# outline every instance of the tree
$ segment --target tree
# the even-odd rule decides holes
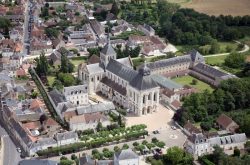
[[[96,129],[98,132],[102,130],[103,127],[101,122],[98,122],[97,127],[96,125]]]
[[[183,150],[175,146],[176,147],[169,148],[167,151],[166,158],[169,160],[175,165],[177,164],[182,160],[184,152],[183,151]]]
[[[60,31],[55,28],[46,28],[45,31],[46,35],[51,38],[57,38],[59,36],[60,32]]]
[[[72,73],[74,69],[74,65],[70,62],[66,55],[66,53],[60,53],[62,54],[61,57],[61,66],[60,71],[64,73]]]
[[[47,60],[45,56],[45,54],[46,53],[42,52],[39,57],[40,58],[37,58],[35,59],[37,67],[36,65],[36,72],[39,76],[44,75],[46,76],[48,72],[48,68],[49,68]]]
[[[220,46],[217,41],[213,41],[215,42],[212,42],[211,46],[210,51],[211,54],[215,54],[219,52],[220,50]]]
[[[234,148],[234,152],[233,156],[239,157],[240,155],[240,150],[236,147]]]
[[[119,8],[115,0],[112,5],[112,7],[110,11],[112,13],[117,16],[119,12]]]
[[[237,53],[231,53],[230,55],[225,58],[225,62],[224,63],[227,67],[234,68],[240,68],[244,66],[246,57],[245,55]]]
[[[52,87],[57,89],[58,90],[62,90],[63,89],[63,85],[61,81],[56,79],[53,83],[52,86]]]
[[[192,85],[197,85],[198,81],[196,79],[192,79]]]
[[[66,159],[68,160],[60,160],[60,165],[73,165],[74,163],[74,161],[70,160]]]
[[[200,127],[201,125],[201,128],[205,131],[209,131],[212,127],[212,126],[211,122],[201,122]]]

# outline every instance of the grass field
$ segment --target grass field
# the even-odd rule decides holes
[[[225,60],[225,57],[226,59],[227,55],[222,55],[224,56],[220,56],[208,57],[204,56],[207,64],[211,65],[215,65],[219,66],[223,64]]]
[[[183,7],[192,8],[199,12],[205,13],[209,15],[222,15],[220,14],[226,15],[241,16],[250,14],[250,1],[248,0],[196,0],[186,1],[186,3],[185,4],[185,0],[176,0],[176,2],[180,4]],[[173,0],[168,0],[171,1],[175,1]]]
[[[172,80],[180,84],[184,85],[188,85],[193,87],[199,90],[199,91],[203,91],[207,89],[207,90],[212,91],[213,91],[213,88],[209,85],[193,77],[188,75],[189,76],[185,76],[174,78]],[[198,83],[195,85],[192,84],[192,80],[195,79],[196,79]]]
[[[69,60],[73,63],[71,64],[74,64],[76,68],[80,63],[81,63],[86,61],[87,57],[81,56],[77,57],[74,57]]]
[[[53,76],[47,76],[47,78],[49,86],[53,86],[52,85],[55,80],[55,77]]]

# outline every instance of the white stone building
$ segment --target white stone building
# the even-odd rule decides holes
[[[75,86],[65,87],[64,86],[63,93],[67,101],[69,101],[75,105],[77,106],[81,105],[85,105],[89,103],[88,94],[88,89],[87,85],[79,85]]]
[[[119,105],[125,108],[128,108],[137,115],[139,116],[151,113],[157,110],[159,102],[159,94],[160,88],[152,78],[151,75],[150,69],[145,65],[137,71],[133,69],[132,64],[130,57],[120,59],[116,59],[116,53],[111,45],[110,41],[109,41],[102,50],[100,54],[100,63],[93,64],[87,65],[80,65],[78,69],[78,78],[83,81],[83,84],[88,84],[89,89],[89,93],[101,92],[103,94],[118,105]]]

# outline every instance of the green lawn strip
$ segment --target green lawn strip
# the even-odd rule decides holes
[[[220,66],[224,63],[225,59],[227,56],[228,55],[225,55],[221,56],[216,56],[208,57],[204,56],[207,64],[211,65],[215,65]]]
[[[86,61],[87,59],[88,58],[84,56],[80,56],[78,57],[74,57],[70,59],[70,63],[71,61],[73,65],[74,63],[75,67],[78,67],[78,65]]]
[[[172,80],[183,85],[188,85],[193,87],[199,90],[200,91],[209,90],[210,92],[214,90],[211,86],[191,76],[183,76],[181,77],[173,78]],[[192,84],[192,80],[195,79],[197,80],[197,84],[195,85]]]

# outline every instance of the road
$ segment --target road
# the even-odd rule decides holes
[[[0,136],[3,137],[3,155],[2,153],[3,158],[4,159],[0,160],[0,165],[1,165],[2,162],[2,165],[17,165],[20,160],[21,160],[20,155],[17,151],[16,148],[15,144],[14,144],[9,136],[5,130],[0,126]]]
[[[203,56],[206,57],[213,57],[222,56],[226,56],[230,54],[231,53],[221,53],[219,54],[215,54]],[[244,47],[244,49],[240,51],[238,51],[238,53],[242,53],[246,52],[250,49],[248,45],[245,44]],[[240,42],[239,41],[235,41],[235,42],[240,44]]]

